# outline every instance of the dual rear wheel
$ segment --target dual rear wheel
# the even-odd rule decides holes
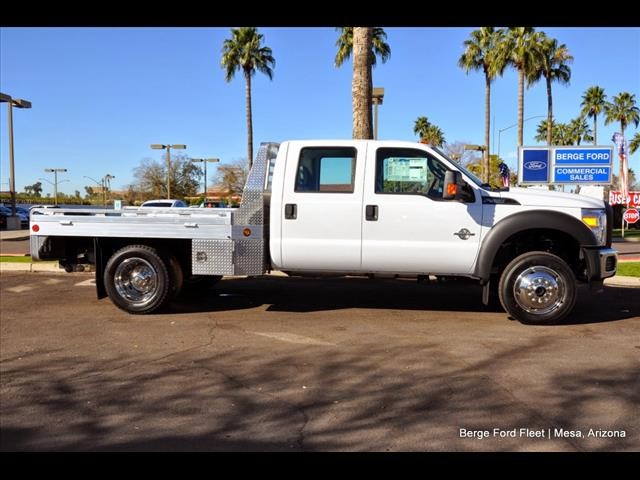
[[[108,261],[104,270],[103,279],[107,294],[116,306],[132,314],[144,314],[153,312],[165,306],[169,300],[179,295],[183,288],[198,289],[211,285],[223,277],[217,276],[193,276],[185,278],[180,264],[174,256],[167,254],[147,245],[129,245],[115,252]]]

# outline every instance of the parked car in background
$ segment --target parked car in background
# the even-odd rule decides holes
[[[156,200],[149,200],[143,203],[140,207],[155,207],[176,208],[185,208],[189,206],[183,201],[175,199],[158,199]]]
[[[226,202],[218,200],[219,201],[206,200],[199,205],[200,208],[227,208]]]
[[[16,207],[16,214],[20,219],[21,224],[21,228],[29,228],[29,217],[28,213],[24,213],[23,209]],[[11,216],[11,207],[7,206],[0,206],[0,214],[3,218],[1,222],[2,228],[5,228],[7,223],[5,218]]]
[[[57,205],[33,205],[27,210],[27,214],[28,216],[30,212],[35,209],[57,209],[61,207]],[[42,214],[36,210],[35,212],[34,210],[34,215]],[[23,207],[19,207],[23,209],[25,208]]]

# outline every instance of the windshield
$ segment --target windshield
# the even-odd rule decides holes
[[[455,164],[458,169],[472,180],[478,187],[483,188],[488,188],[489,186],[478,178],[474,174],[464,167],[459,163],[454,161],[450,157],[437,147],[432,146],[431,148],[448,160]]]

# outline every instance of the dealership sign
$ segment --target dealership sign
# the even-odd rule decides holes
[[[613,148],[594,146],[587,147],[573,146],[552,146],[548,147],[519,147],[518,156],[519,167],[518,171],[520,184],[530,185],[551,184],[579,184],[606,185],[611,184],[613,152]]]
[[[640,191],[632,191],[628,192],[627,198],[623,200],[623,194],[619,191],[610,191],[609,196],[609,203],[612,205],[628,205],[629,207],[640,206]]]

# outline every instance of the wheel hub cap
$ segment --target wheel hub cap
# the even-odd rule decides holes
[[[527,269],[518,276],[514,284],[514,296],[516,301],[521,308],[529,313],[544,314],[551,312],[557,309],[564,303],[565,287],[562,279],[557,272],[547,267],[535,266]]]
[[[157,277],[157,273],[151,264],[146,259],[136,257],[129,258],[120,263],[116,269],[114,276],[114,282],[116,289],[120,295],[137,306],[142,306],[151,301],[155,294],[158,287]]]

